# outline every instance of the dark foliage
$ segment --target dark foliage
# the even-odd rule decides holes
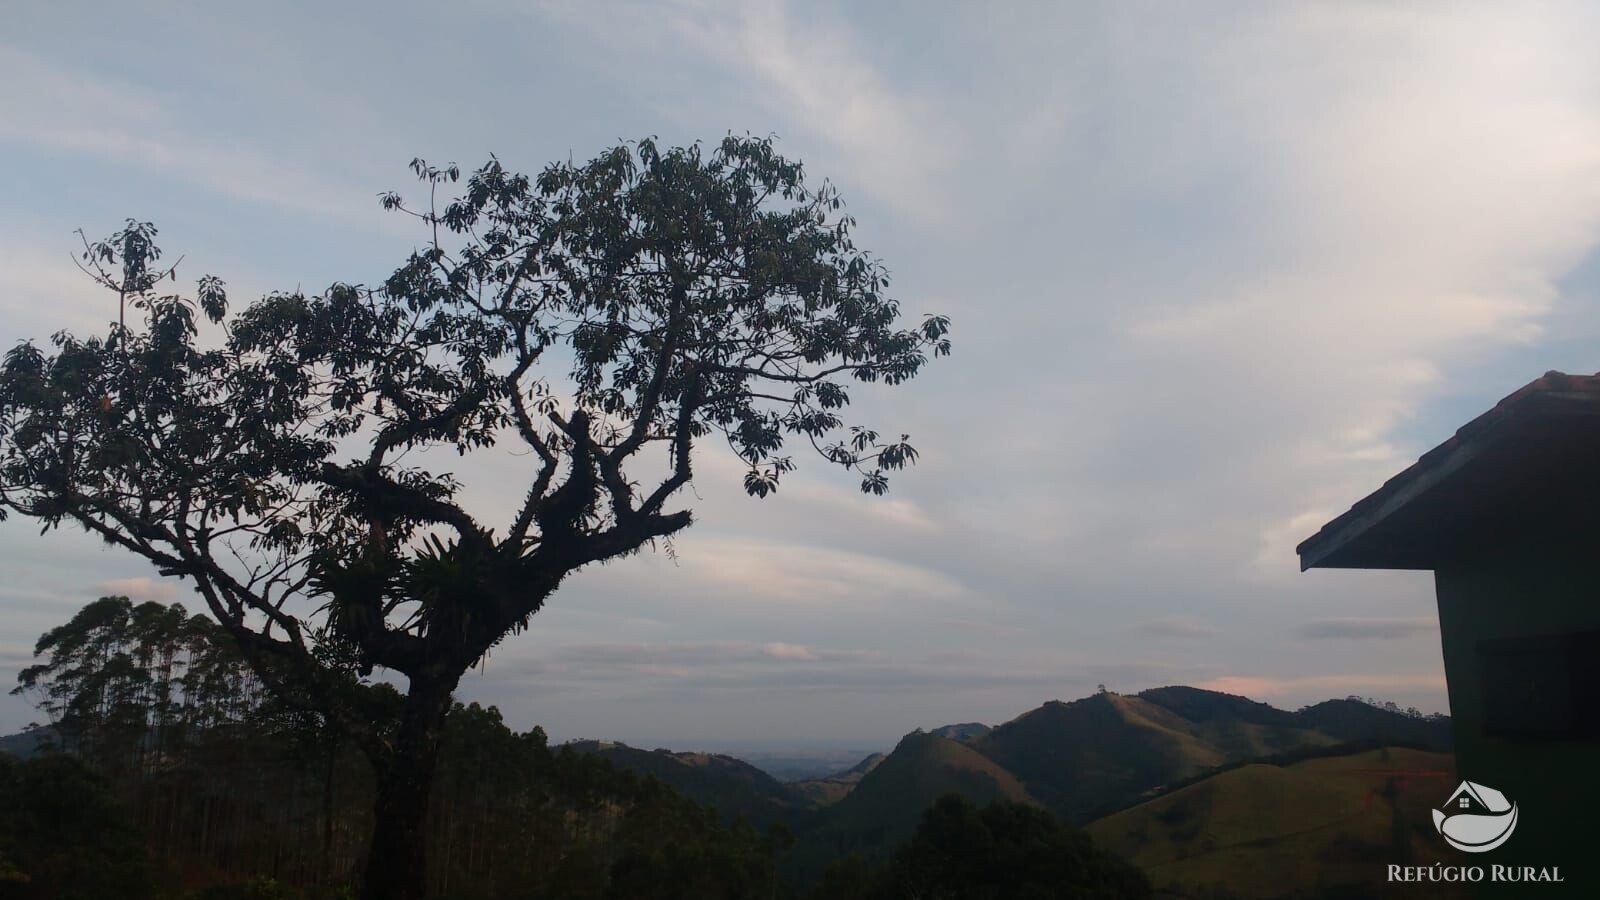
[[[96,900],[111,897],[137,899],[151,896],[151,883],[142,839],[109,784],[80,761],[56,754],[18,762],[0,753],[0,897],[33,900]]]
[[[206,900],[267,900],[339,897],[358,881],[370,831],[375,775],[365,757],[315,720],[282,708],[265,692],[249,689],[254,675],[221,629],[174,606],[138,605],[119,597],[97,600],[39,640],[37,663],[22,672],[23,690],[37,697],[59,739],[53,752],[19,764],[1,755],[0,897],[137,897],[156,894]],[[541,729],[513,733],[493,707],[455,705],[446,719],[426,838],[433,861],[425,888],[428,896],[468,900],[587,897],[602,898],[770,897],[777,888],[774,857],[787,838],[722,821],[716,812],[679,796],[658,781],[618,769],[595,754],[549,746]]]
[[[913,839],[885,865],[874,868],[858,859],[845,860],[830,868],[811,895],[819,900],[1047,900],[1134,900],[1152,895],[1147,878],[1132,865],[1095,847],[1084,832],[1063,826],[1043,810],[1022,803],[999,802],[980,809],[960,795],[942,797],[927,811]]]

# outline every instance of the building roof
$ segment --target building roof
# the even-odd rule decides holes
[[[1600,376],[1576,376],[1551,371],[1509,395],[1320,530],[1297,547],[1302,568],[1436,569],[1443,562],[1511,538],[1547,533],[1554,529],[1591,528],[1600,539]]]

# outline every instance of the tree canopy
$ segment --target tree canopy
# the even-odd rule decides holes
[[[680,531],[691,515],[668,502],[691,479],[694,443],[715,433],[746,463],[745,489],[760,497],[794,466],[784,447],[796,438],[860,476],[864,491],[885,491],[888,473],[916,459],[910,444],[843,421],[848,381],[900,383],[949,346],[941,316],[902,329],[883,266],[855,246],[835,188],[807,188],[801,166],[776,154],[769,140],[729,138],[708,152],[697,146],[662,151],[650,140],[617,147],[586,164],[555,164],[530,180],[492,161],[467,178],[461,197],[439,204],[436,192],[461,177],[458,168],[413,164],[430,198],[419,211],[389,193],[383,205],[415,215],[430,238],[382,285],[334,284],[321,294],[273,293],[230,316],[221,280],[207,275],[191,297],[161,292],[177,272],[160,266],[154,226],[135,222],[84,253],[90,271],[142,317],[142,327],[117,324],[104,339],[56,334],[54,354],[27,342],[8,352],[0,372],[0,506],[53,526],[71,521],[194,582],[213,612],[253,648],[293,657],[346,656],[361,670],[469,666],[505,634],[523,626],[567,572]],[[457,501],[457,477],[406,461],[407,451],[443,445],[464,454],[509,440],[521,441],[532,456],[525,498],[512,521],[491,529]],[[624,467],[652,447],[664,448],[670,466],[661,480],[643,484]],[[217,346],[201,341],[197,311],[223,328]],[[324,603],[321,624],[295,612],[300,596]]]
[[[55,334],[50,350],[24,342],[0,362],[0,509],[36,519],[47,529],[71,522],[191,583],[216,619],[279,695],[326,715],[357,738],[385,772],[380,797],[401,797],[379,823],[414,820],[424,807],[440,727],[459,677],[508,635],[522,630],[571,571],[638,551],[689,526],[692,513],[679,497],[705,440],[723,441],[743,463],[745,490],[767,497],[794,466],[794,443],[853,473],[866,493],[886,492],[890,474],[918,457],[908,438],[845,421],[852,383],[901,384],[950,348],[944,316],[904,325],[883,264],[853,244],[854,223],[831,184],[808,185],[802,165],[778,154],[770,140],[730,136],[716,145],[661,148],[651,139],[618,146],[585,163],[555,163],[530,179],[492,159],[463,180],[459,167],[412,163],[425,193],[420,203],[385,193],[382,206],[416,220],[425,240],[381,284],[336,283],[319,293],[275,292],[231,313],[223,281],[206,275],[185,295],[157,245],[154,225],[132,221],[107,240],[84,243],[83,269],[118,297],[118,319],[103,338]],[[525,464],[509,520],[489,523],[461,500],[462,481],[444,462],[502,446],[515,448]],[[410,682],[401,722],[390,728],[356,685],[380,667]]]
[[[1096,847],[1083,831],[1064,826],[1042,809],[1014,802],[997,802],[980,809],[961,795],[950,794],[940,798],[924,815],[916,833],[885,865],[874,868],[857,858],[848,858],[831,867],[811,896],[844,900],[888,900],[907,897],[982,900],[1013,898],[1032,900],[1129,900],[1152,896],[1146,876],[1127,861]]]

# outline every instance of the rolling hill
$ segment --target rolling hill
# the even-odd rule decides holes
[[[794,829],[798,841],[786,864],[803,879],[816,876],[827,861],[855,853],[869,859],[885,855],[913,832],[923,812],[944,793],[958,793],[981,805],[1001,798],[1042,806],[1067,823],[1081,825],[1127,807],[1214,781],[1212,788],[1237,782],[1237,792],[1289,790],[1291,776],[1262,774],[1293,770],[1294,777],[1316,768],[1304,756],[1346,754],[1387,742],[1440,751],[1449,748],[1449,720],[1420,719],[1355,700],[1333,700],[1291,712],[1238,696],[1173,685],[1128,695],[1105,692],[1070,702],[1051,701],[993,729],[972,722],[909,734],[887,755],[872,754],[850,769],[829,776],[786,784],[730,756],[640,750],[623,745],[591,743],[585,747],[630,770],[653,775],[692,799],[760,825],[781,822]],[[1278,762],[1267,767],[1244,764],[1263,760]]]
[[[1292,712],[1225,693],[1176,686],[1152,689],[1137,695],[1101,693],[1068,703],[1052,701],[992,729],[958,726],[910,735],[854,784],[792,786],[825,806],[800,827],[786,866],[803,882],[818,875],[827,860],[854,853],[868,859],[884,856],[911,833],[923,810],[943,793],[959,793],[980,805],[1004,798],[1043,806],[1067,823],[1080,825],[1157,796],[1164,790],[1220,778],[1237,779],[1239,795],[1249,796],[1252,784],[1264,790],[1290,791],[1287,782],[1272,786],[1259,772],[1291,766],[1248,766],[1251,760],[1297,757],[1311,771],[1318,764],[1305,756],[1349,754],[1384,739],[1440,750],[1449,748],[1449,721],[1418,719],[1353,700],[1332,701]]]
[[[1350,896],[1366,895],[1388,864],[1425,865],[1444,859],[1445,846],[1433,836],[1428,812],[1455,785],[1453,758],[1448,754],[1399,748],[1382,748],[1358,753],[1308,759],[1290,765],[1246,764],[1207,778],[1089,824],[1086,829],[1097,843],[1130,859],[1145,870],[1155,884],[1184,897],[1219,886],[1241,898],[1271,898],[1355,891]],[[1462,896],[1447,891],[1455,885],[1434,884],[1427,896]]]
[[[1094,811],[1170,781],[1184,778],[1229,761],[1229,753],[1201,738],[1196,724],[1164,707],[1138,697],[1103,693],[1069,703],[1052,701],[998,727],[972,744],[975,749],[1016,775],[1041,802],[1064,821],[1076,824],[1087,820]]]
[[[1448,719],[1419,719],[1354,700],[1333,700],[1293,712],[1229,694],[1176,685],[1148,690],[1136,695],[1102,693],[1068,703],[1053,701],[1000,726],[970,744],[1018,777],[1035,797],[1066,822],[1080,824],[1133,802],[1153,790],[1247,760],[1344,745],[1388,743],[1444,751],[1451,747]]]
[[[1336,699],[1322,702],[1305,708],[1294,714],[1305,724],[1342,742],[1377,741],[1418,746],[1441,751],[1452,748],[1451,722],[1447,717],[1415,718],[1377,707],[1357,699]]]
[[[1173,686],[1148,690],[1137,694],[1138,698],[1169,710],[1190,722],[1193,733],[1231,759],[1254,759],[1304,747],[1324,746],[1364,739],[1375,735],[1353,733],[1347,734],[1326,732],[1300,714],[1234,695],[1183,686]]]

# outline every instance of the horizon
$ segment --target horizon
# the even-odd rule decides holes
[[[689,738],[663,741],[646,737],[630,740],[606,736],[545,734],[550,746],[591,743],[619,745],[638,750],[720,754],[737,758],[776,777],[778,773],[769,770],[767,763],[807,759],[843,762],[838,768],[847,768],[866,756],[889,754],[909,735],[974,724],[992,730],[1015,722],[1054,703],[1071,704],[1092,699],[1103,692],[1096,691],[1087,695],[1068,699],[1054,698],[1042,701],[1005,719],[987,722],[955,720],[916,727],[889,739],[873,742],[857,739],[813,739],[775,743],[759,739],[734,740]],[[1259,703],[1287,712],[1297,712],[1329,702],[1356,701],[1382,709],[1383,699],[1353,695],[1328,698],[1288,709],[1251,698],[1212,691],[1217,694]],[[1413,709],[1398,711],[1403,715],[1421,714],[1425,717],[1448,714]],[[514,722],[505,723],[514,732],[528,732],[538,723],[522,726]],[[30,723],[21,732],[47,728],[49,723]],[[1145,692],[1124,694],[1107,690],[1110,695],[1137,696]],[[1163,685],[1144,690],[1157,690],[1186,685]],[[816,772],[832,772],[832,768],[818,767]],[[8,732],[0,737],[15,736],[18,732]]]
[[[405,4],[380,17],[291,3],[215,21],[180,3],[152,13],[108,9],[88,22],[65,4],[25,8],[0,46],[0,149],[14,210],[0,230],[0,345],[104,329],[116,310],[71,264],[80,226],[94,240],[132,217],[155,222],[184,283],[210,273],[227,281],[235,308],[271,290],[381,280],[423,236],[377,203],[380,191],[417,192],[405,163],[414,156],[473,168],[491,155],[521,173],[654,133],[668,145],[743,133],[779,135],[778,149],[840,186],[865,246],[888,263],[905,315],[949,314],[955,350],[901,391],[859,390],[864,418],[914,438],[923,459],[879,499],[806,459],[768,500],[746,499],[728,456],[697,462],[694,526],[661,551],[584,571],[459,687],[458,700],[499,706],[512,729],[683,750],[740,746],[883,749],[911,730],[967,721],[996,725],[1050,700],[1189,684],[1289,709],[1356,694],[1448,715],[1432,578],[1427,573],[1299,571],[1293,547],[1502,397],[1546,371],[1596,372],[1600,330],[1600,12],[1575,4],[1529,12],[1334,8],[1011,10],[992,22],[966,9],[920,19],[879,8],[683,5],[647,15],[624,5],[608,19],[570,3],[480,3],[449,11]],[[47,535],[15,518],[0,524],[0,680],[12,685],[39,635],[103,593],[203,607],[182,585],[70,528]],[[463,476],[466,504],[493,520],[524,461],[501,449]],[[0,694],[0,732],[13,733],[39,716],[25,698]],[[392,49],[426,43],[437,52],[424,67]]]

